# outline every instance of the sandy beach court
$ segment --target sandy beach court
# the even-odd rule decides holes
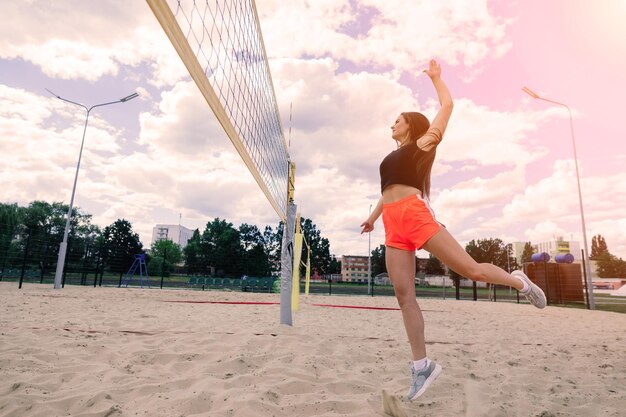
[[[279,295],[199,291],[70,287],[57,291],[48,286],[29,284],[19,291],[16,283],[0,283],[0,416],[23,417],[82,416],[97,417],[141,416],[158,417],[207,416],[383,416],[381,390],[399,396],[408,416],[585,416],[625,416],[626,410],[626,314],[548,307],[544,311],[523,304],[441,300],[418,300],[425,314],[428,355],[444,367],[442,375],[422,397],[411,403],[404,399],[409,380],[408,368],[410,352],[399,311],[324,307],[316,303],[397,308],[396,299],[388,297],[303,296],[292,327],[279,325],[278,304],[214,304],[207,301],[279,302]]]

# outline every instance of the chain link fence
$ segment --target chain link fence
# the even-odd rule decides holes
[[[278,277],[254,277],[241,274],[225,274],[223,270],[209,268],[199,273],[190,274],[184,264],[172,264],[166,253],[161,257],[129,253],[123,248],[105,244],[101,239],[69,239],[62,285],[103,286],[135,286],[176,289],[269,292],[279,292],[279,286],[274,285]],[[15,281],[20,287],[25,283],[53,285],[58,254],[59,236],[52,234],[30,233],[27,229],[0,249],[0,281]],[[526,302],[514,288],[492,285],[484,287],[474,282],[461,278],[457,285],[451,278],[442,276],[437,277],[421,276],[416,281],[416,297],[423,298],[520,302]],[[376,297],[383,296],[390,297],[395,296],[393,287],[388,280],[383,283],[369,282],[343,282],[334,274],[332,279],[315,280],[310,283],[309,293],[315,295],[352,295]],[[135,272],[129,271],[140,256],[143,263]],[[301,293],[304,293],[305,283],[301,282]]]
[[[180,289],[207,291],[278,292],[280,287],[273,284],[279,277],[257,277],[224,275],[222,271],[211,269],[209,274],[187,274],[184,265],[173,265],[167,262],[167,254],[164,258],[146,258],[142,276],[139,267],[133,275],[128,273],[135,259],[133,255],[110,248],[98,247],[97,243],[88,244],[83,241],[73,246],[70,239],[62,283],[62,285],[103,286],[140,286],[153,288]],[[24,283],[53,285],[58,253],[58,242],[52,242],[40,237],[35,239],[27,233],[25,237],[16,240],[0,254],[0,281],[14,282],[21,287]],[[428,279],[416,280],[416,295],[420,298],[427,298],[521,302],[517,291],[508,287],[496,286],[481,288],[468,280],[461,280],[458,289],[450,278],[441,285],[428,285]],[[376,284],[373,279],[370,285],[366,282],[354,283],[330,279],[310,283],[309,293],[313,295],[334,295],[384,297],[395,296],[392,284]],[[306,285],[303,280],[300,284],[302,294]]]

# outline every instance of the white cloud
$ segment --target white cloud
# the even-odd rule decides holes
[[[117,75],[119,66],[107,47],[100,48],[81,42],[68,41],[61,39],[52,39],[42,44],[28,44],[20,48],[20,57],[40,67],[44,73],[50,77],[68,79],[83,78],[90,81],[96,81],[104,75]]]
[[[486,3],[373,0],[358,2],[360,10],[368,9],[372,21],[360,21],[357,36],[346,30],[356,23],[351,1],[266,1],[257,3],[285,131],[289,130],[289,102],[294,104],[291,156],[297,164],[296,196],[304,216],[312,219],[331,242],[331,250],[338,254],[366,254],[368,237],[359,235],[359,225],[379,196],[378,163],[395,146],[389,135],[389,125],[400,111],[416,109],[433,118],[438,104],[423,99],[397,81],[400,71],[416,71],[432,56],[463,68],[462,78],[475,75],[487,59],[502,56],[511,48],[504,35],[508,22],[491,14]],[[76,202],[94,215],[94,221],[103,226],[122,216],[132,221],[147,246],[153,224],[178,221],[178,213],[183,213],[183,225],[202,228],[211,217],[220,216],[234,223],[277,224],[277,217],[193,83],[145,2],[72,2],[1,2],[0,12],[11,17],[0,28],[0,58],[28,60],[53,78],[95,80],[106,75],[144,81],[141,97],[156,100],[154,108],[139,115],[140,133],[135,138],[99,117],[91,118]],[[540,127],[565,114],[554,108],[533,112],[523,105],[509,112],[480,105],[469,99],[459,97],[433,172],[433,205],[440,219],[464,241],[480,237],[526,238],[534,241],[540,236],[577,234],[580,228],[572,161],[556,161],[552,173],[528,185],[530,168],[549,153]],[[4,163],[0,183],[4,197],[25,204],[37,198],[50,201],[69,200],[84,115],[55,99],[0,85],[0,149]],[[606,237],[610,249],[626,253],[626,225],[622,209],[626,204],[626,179],[623,174],[603,178],[582,175],[589,238],[598,232]],[[360,64],[362,73],[337,72],[344,60]],[[372,235],[372,248],[384,240],[381,221]]]
[[[503,212],[505,216],[519,221],[536,222],[544,218],[553,219],[561,217],[577,206],[577,198],[571,198],[577,196],[575,177],[575,173],[573,161],[555,161],[552,175],[541,179],[538,183],[527,186],[523,194],[515,195],[511,203],[504,207]]]
[[[150,152],[162,152],[164,156],[171,155],[190,157],[200,154],[209,152],[218,153],[225,150],[226,135],[204,99],[193,82],[179,82],[170,90],[163,91],[158,106],[158,113],[144,113],[140,114],[141,132],[139,142],[148,146]]]
[[[513,198],[508,202],[500,203],[492,217],[480,225],[481,234],[488,230],[496,237],[503,235],[522,237],[534,243],[551,240],[556,236],[561,236],[581,242],[582,248],[582,230],[575,170],[573,160],[559,160],[554,162],[552,172],[535,183],[524,186],[515,191],[516,187],[512,186],[509,194]],[[600,234],[613,244],[609,249],[623,254],[626,243],[623,233],[626,221],[622,208],[626,205],[626,174],[598,177],[587,177],[581,170],[581,176],[588,243],[590,244],[592,236]],[[472,224],[470,217],[463,224]],[[456,184],[451,192],[454,193],[458,187]],[[464,237],[469,238],[466,233]]]
[[[145,2],[129,2],[109,1],[87,2],[73,0],[55,3],[41,1],[21,2],[0,2],[0,15],[11,16],[0,25],[0,58],[9,59],[21,58],[38,66],[47,76],[63,79],[81,79],[95,81],[106,75],[116,76],[121,66],[137,67],[143,60],[153,65],[154,73],[149,80],[158,87],[170,85],[187,76],[187,72],[154,16]]]
[[[52,98],[44,97],[18,89],[14,89],[0,85],[0,150],[3,156],[3,169],[0,175],[0,182],[6,195],[22,202],[27,202],[36,198],[51,201],[58,201],[66,199],[70,192],[84,126],[85,115],[78,113],[69,105]],[[102,155],[116,153],[120,148],[117,142],[118,131],[94,115],[85,141],[89,144],[83,154],[83,165],[101,163]],[[54,123],[53,118],[58,114],[71,119],[71,126],[63,127],[63,123]]]
[[[532,137],[540,126],[546,123],[557,113],[552,109],[540,111],[530,111],[526,109],[520,109],[516,111],[499,111],[483,105],[478,105],[470,99],[464,98],[455,99],[455,107],[446,132],[444,140],[438,149],[438,157],[445,162],[466,161],[473,165],[478,164],[482,166],[493,165],[523,166],[546,155],[547,149]],[[430,100],[425,114],[434,117],[437,106]]]
[[[330,240],[332,252],[340,255],[346,254],[367,255],[367,234],[360,235],[360,224],[368,217],[370,204],[373,210],[377,203],[378,197],[371,183],[341,174],[337,166],[331,168],[317,168],[309,175],[302,176],[297,180],[296,199],[303,216],[312,219],[317,225],[323,236]],[[371,237],[372,250],[380,243],[384,241],[384,232],[381,219],[376,225]]]
[[[301,0],[286,2],[275,0],[262,2],[258,5],[266,46],[272,57],[332,56],[335,60],[348,60],[359,64],[372,65],[379,68],[390,67],[397,71],[413,72],[421,69],[430,58],[437,57],[450,64],[464,66],[467,78],[480,69],[480,65],[487,57],[496,58],[502,55],[512,47],[504,35],[508,22],[491,14],[486,1],[472,2],[444,2],[393,0],[362,0],[354,11],[350,1],[308,2]],[[341,29],[359,19],[359,10],[369,9],[373,17],[366,32],[353,36],[342,33]],[[364,27],[369,22],[361,22]]]
[[[421,110],[432,118],[438,108],[434,102],[419,103],[411,91],[386,75],[337,73],[337,66],[331,59],[311,60],[285,60],[271,60],[279,103],[284,103],[282,111],[283,119],[288,119],[288,103],[294,102],[293,133],[291,155],[298,166],[296,184],[299,199],[322,228],[338,237],[330,242],[343,242],[349,235],[349,226],[339,222],[348,218],[358,225],[365,218],[368,205],[376,201],[380,192],[378,166],[383,157],[396,146],[389,134],[390,121],[400,112],[409,109]],[[549,111],[531,112],[522,109],[515,112],[504,112],[477,105],[467,98],[456,101],[453,119],[438,152],[438,160],[433,169],[433,205],[441,214],[448,227],[465,231],[478,213],[500,208],[509,202],[514,193],[522,193],[526,184],[524,166],[542,156],[548,151],[528,138],[553,115]],[[471,164],[475,169],[455,181],[454,186],[446,190],[440,190],[438,177],[454,172],[454,164]],[[489,166],[497,167],[498,172],[481,177]],[[472,239],[467,232],[460,236]],[[341,246],[348,248],[353,244],[348,243]]]
[[[364,73],[336,73],[337,65],[331,59],[311,60],[288,60],[272,61],[273,77],[276,83],[277,101],[282,104],[281,109],[284,128],[288,130],[289,103],[293,102],[293,122],[291,155],[300,168],[300,175],[320,166],[339,166],[342,173],[361,177],[374,170],[374,178],[379,156],[395,148],[395,144],[389,135],[391,123],[402,109],[418,107],[410,90],[384,75]]]
[[[553,221],[547,220],[537,222],[532,228],[527,228],[524,234],[525,241],[531,241],[531,243],[537,243],[553,241],[560,237],[565,237],[569,238],[569,235],[566,230]]]
[[[376,202],[380,192],[378,166],[383,157],[395,147],[389,133],[390,122],[399,112],[411,109],[421,110],[432,118],[438,106],[433,102],[420,103],[411,91],[386,75],[337,73],[337,64],[330,59],[312,60],[271,60],[279,104],[284,102],[281,114],[288,120],[288,103],[294,102],[293,133],[291,155],[297,166],[296,186],[298,199],[322,229],[332,237],[333,251],[351,250],[359,236],[350,235],[366,217],[368,204]],[[458,237],[472,239],[468,225],[475,223],[477,214],[490,210],[497,214],[515,193],[522,193],[526,185],[525,167],[548,151],[528,138],[553,115],[550,111],[530,112],[522,109],[515,112],[504,112],[477,105],[469,99],[460,99],[455,106],[453,119],[438,152],[438,161],[433,168],[433,205],[450,229],[464,230]],[[454,172],[454,164],[471,164],[475,169],[456,179],[454,186],[446,190],[440,190],[438,177]],[[485,220],[478,225],[486,232],[494,231]],[[498,172],[485,173],[485,167],[496,167]],[[385,240],[380,234],[379,241]]]
[[[204,228],[204,223],[214,217],[231,218],[236,217],[255,224],[277,224],[276,215],[231,144],[217,125],[211,112],[190,83],[181,83],[164,94],[157,114],[141,114],[142,134],[140,138],[147,151],[136,152],[121,144],[124,140],[124,131],[116,129],[95,115],[90,118],[78,183],[75,204],[94,215],[94,223],[104,226],[119,218],[130,219],[148,246],[152,227],[168,218],[177,218],[177,213],[184,212],[187,226]],[[24,205],[36,199],[51,201],[69,201],[84,124],[84,115],[76,114],[68,104],[21,90],[0,86],[0,151],[3,156],[3,169],[0,173],[0,186],[5,197]],[[69,118],[69,127],[61,127],[57,114]]]
[[[470,240],[476,237],[474,232],[477,228],[481,231],[480,236],[490,233],[502,233],[501,229],[495,231],[491,220],[501,207],[508,202],[517,190],[523,190],[525,186],[525,180],[522,167],[518,167],[509,171],[505,171],[486,178],[476,177],[470,178],[456,182],[452,187],[442,190],[438,190],[432,198],[432,205],[440,220],[461,240]],[[487,217],[481,220],[481,216]]]

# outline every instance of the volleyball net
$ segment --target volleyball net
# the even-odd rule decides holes
[[[224,130],[270,203],[281,219],[286,220],[288,197],[289,158],[255,4],[253,0],[207,0],[203,1],[183,0],[146,0],[187,69]]]
[[[295,176],[295,166],[290,160],[281,122],[259,21],[254,0],[146,0],[197,86],[269,202],[285,225],[283,236],[281,260],[281,323],[292,325],[291,311],[298,309],[299,280],[293,279],[300,268],[301,236],[294,236],[296,209],[293,199]]]

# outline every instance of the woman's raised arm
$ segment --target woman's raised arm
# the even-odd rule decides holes
[[[438,95],[439,100],[441,107],[431,124],[430,128],[424,136],[418,140],[417,144],[422,150],[427,151],[436,146],[442,139],[453,109],[453,103],[451,95],[446,85],[441,78],[441,67],[435,60],[431,60],[428,69],[424,71],[431,79]]]

